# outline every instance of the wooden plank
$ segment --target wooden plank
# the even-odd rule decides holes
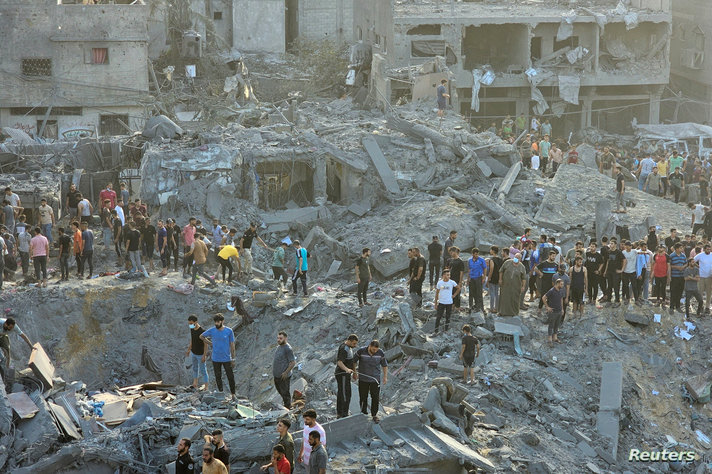
[[[29,357],[28,367],[31,368],[35,376],[41,380],[44,386],[45,390],[52,388],[53,384],[52,380],[55,373],[55,369],[50,359],[39,342],[38,342],[33,345],[33,347],[30,358]]]
[[[47,402],[49,407],[65,435],[72,438],[76,440],[82,439],[82,436],[77,429],[69,416],[64,408],[51,402]]]
[[[384,185],[388,191],[394,194],[400,194],[401,191],[394,174],[387,161],[378,144],[372,136],[365,136],[362,140],[362,144],[370,157]]]
[[[8,402],[17,415],[22,419],[32,418],[39,410],[36,404],[31,399],[23,390],[22,392],[11,393],[7,395]]]

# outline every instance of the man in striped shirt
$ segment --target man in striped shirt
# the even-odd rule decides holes
[[[670,255],[670,306],[669,311],[671,315],[675,308],[682,313],[680,301],[684,287],[684,277],[683,272],[686,265],[686,256],[683,250],[683,245],[679,242],[674,244],[674,250]]]

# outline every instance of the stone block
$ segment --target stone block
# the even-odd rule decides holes
[[[640,313],[632,312],[625,312],[625,320],[629,323],[635,326],[647,326],[651,323],[649,316]]]
[[[596,451],[586,442],[584,441],[580,441],[577,445],[578,449],[586,456],[591,457],[596,457],[597,455]]]
[[[622,397],[622,387],[623,371],[621,362],[604,362],[602,368],[600,392],[600,398],[599,411],[612,411],[616,413],[620,412]]]
[[[327,445],[331,444],[335,444],[345,440],[356,438],[363,438],[370,430],[371,422],[369,417],[361,413],[357,413],[347,417],[321,424],[325,432]]]
[[[317,359],[311,359],[304,363],[300,370],[303,376],[309,381],[314,381],[314,377],[322,370],[323,364]]]
[[[489,339],[493,337],[494,335],[492,332],[485,328],[481,326],[477,326],[474,332],[474,336],[480,339]]]
[[[572,443],[576,443],[576,438],[567,431],[561,428],[555,427],[552,430],[552,434],[558,439],[562,441]]]

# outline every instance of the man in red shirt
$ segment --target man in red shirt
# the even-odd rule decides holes
[[[99,199],[99,204],[98,206],[100,210],[105,207],[104,202],[107,198],[110,202],[109,209],[111,210],[115,209],[117,197],[116,192],[111,188],[113,187],[112,183],[108,183],[106,188],[100,192]]]
[[[270,467],[274,468],[275,474],[290,474],[291,470],[291,466],[289,460],[286,459],[285,452],[285,448],[281,444],[277,444],[279,445],[274,446],[272,459],[270,464],[265,465],[260,468],[264,471],[267,471]]]

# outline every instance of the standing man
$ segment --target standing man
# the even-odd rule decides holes
[[[697,263],[694,258],[688,259],[688,265],[683,272],[685,283],[685,317],[689,319],[689,311],[692,298],[696,298],[698,305],[697,314],[698,318],[703,312],[703,299],[698,288],[698,283],[700,280],[700,275]],[[708,312],[708,306],[705,306],[704,312]]]
[[[385,354],[379,347],[379,341],[374,339],[370,343],[367,347],[363,347],[357,351],[354,362],[357,373],[359,392],[360,406],[363,414],[368,414],[368,396],[371,395],[371,417],[376,424],[380,421],[377,415],[379,406],[381,382],[381,371],[383,376],[382,384],[385,385],[387,381],[388,366]]]
[[[139,271],[143,272],[144,276],[148,278],[148,273],[141,262],[141,256],[140,247],[141,235],[140,231],[136,229],[136,225],[133,221],[129,221],[129,230],[126,235],[126,251],[129,257],[132,266],[130,271],[133,272]]]
[[[439,242],[438,236],[433,236],[432,241],[428,246],[429,279],[430,289],[432,291],[434,287],[434,283],[437,283],[439,273],[440,275],[442,253],[443,247]]]
[[[616,164],[615,168],[617,173],[616,176],[616,208],[615,213],[627,212],[624,194],[625,190],[625,178],[622,172],[622,169],[620,165]]]
[[[517,136],[526,129],[527,125],[527,120],[523,112],[515,119],[515,123],[516,131]]]
[[[5,190],[5,200],[9,201],[12,207],[22,207],[22,204],[20,199],[18,195],[12,191],[10,187],[6,187]]]
[[[100,192],[99,199],[99,207],[101,211],[104,207],[108,207],[109,211],[114,209],[117,203],[117,195],[113,188],[112,183],[108,183],[105,189]],[[108,206],[107,205],[107,199],[108,201]]]
[[[156,241],[157,229],[150,222],[150,218],[147,217],[141,230],[142,238],[142,249],[144,257],[149,263],[149,268],[152,272],[154,270],[153,255]]]
[[[215,429],[212,433],[212,435],[204,435],[204,442],[214,448],[214,457],[224,465],[228,474],[230,471],[230,450],[224,440],[223,430],[219,429]]]
[[[297,296],[297,280],[301,280],[304,297],[308,296],[307,288],[308,254],[307,250],[301,246],[300,241],[296,240],[293,243],[296,251],[295,255],[296,261],[296,265],[294,274],[292,278],[293,296]]]
[[[328,457],[325,447],[321,443],[321,434],[317,431],[312,431],[309,436],[308,442],[311,447],[311,453],[308,468],[308,474],[326,474],[326,469]]]
[[[490,246],[490,257],[488,261],[488,272],[487,277],[489,297],[489,311],[493,314],[498,314],[499,300],[499,293],[500,269],[503,263],[502,259],[499,255],[499,246]]]
[[[312,452],[312,447],[309,441],[309,435],[314,431],[318,432],[320,435],[321,444],[326,445],[326,435],[324,430],[321,425],[316,422],[317,414],[314,409],[307,409],[303,414],[304,425],[302,446],[296,462],[302,463],[305,467],[309,466],[310,457]]]
[[[192,362],[192,372],[193,376],[192,389],[202,390],[208,388],[208,376],[206,366],[206,359],[205,342],[199,337],[206,331],[200,326],[196,314],[191,314],[188,318],[188,323],[190,331],[190,336],[189,345],[186,351],[186,357],[190,355]],[[202,379],[202,383],[199,388],[198,381],[199,375]]]
[[[646,183],[648,177],[653,171],[656,166],[655,162],[648,154],[644,159],[640,161],[637,171],[638,179],[638,188],[640,191],[649,192]]]
[[[703,253],[695,255],[694,260],[699,266],[699,280],[701,293],[704,293],[706,298],[703,313],[708,315],[712,296],[712,246],[708,243],[703,246]],[[685,307],[689,308],[687,302]],[[686,295],[686,301],[688,300]]]
[[[232,329],[224,326],[224,317],[220,312],[214,316],[215,327],[209,329],[199,336],[201,340],[208,343],[212,348],[212,360],[216,383],[219,392],[223,392],[222,374],[221,372],[224,367],[228,381],[232,400],[236,400],[235,389],[235,385],[233,369],[235,364],[235,339]]]
[[[550,288],[542,298],[546,306],[546,310],[548,314],[548,342],[551,347],[554,343],[558,343],[562,342],[558,338],[558,332],[563,313],[563,309],[562,305],[564,297],[564,291],[563,289],[564,283],[561,279],[557,279],[552,288]]]
[[[169,258],[168,251],[168,231],[164,225],[163,220],[159,220],[158,225],[156,245],[156,250],[159,255],[161,262],[162,272],[161,270],[160,276],[166,276],[168,271]]]
[[[455,243],[457,236],[457,231],[451,229],[448,240],[446,239],[443,249],[443,268],[448,268],[448,263],[450,256],[449,250]]]
[[[337,383],[337,401],[336,406],[337,414],[337,418],[341,418],[349,416],[349,409],[351,397],[351,378],[356,379],[356,375],[354,371],[355,363],[355,349],[359,340],[357,335],[351,334],[339,347],[337,353],[337,360],[335,372],[335,376]]]
[[[203,463],[202,474],[229,474],[229,472],[224,464],[213,456],[214,448],[209,444],[204,446],[202,455]]]
[[[248,279],[252,277],[252,262],[253,260],[251,252],[252,243],[254,239],[257,239],[261,246],[268,250],[270,249],[257,233],[257,224],[251,221],[249,228],[244,233],[240,241],[240,249],[241,257],[244,261],[240,263]]]
[[[436,314],[435,329],[434,335],[438,334],[439,325],[444,312],[445,315],[445,331],[449,330],[450,319],[453,303],[453,294],[459,293],[460,287],[456,282],[450,279],[450,270],[444,269],[442,273],[442,279],[439,280],[436,286],[435,303]]]
[[[278,281],[280,288],[284,287],[286,291],[286,286],[289,278],[284,268],[284,265],[286,250],[288,246],[285,242],[281,242],[279,246],[275,249],[273,253],[272,266],[273,275],[274,279]]]
[[[121,209],[121,206],[117,206],[114,210],[111,211],[112,235],[112,239],[114,247],[115,252],[120,265],[122,263],[121,244],[123,238],[122,234],[123,228],[123,224],[121,220],[118,215],[118,210]]]
[[[294,443],[292,435],[288,432],[292,422],[287,418],[283,418],[279,420],[276,428],[280,438],[277,440],[277,444],[283,446],[285,451],[284,453],[292,468],[294,467]]]
[[[681,172],[681,167],[676,167],[673,173],[670,174],[668,178],[670,189],[673,194],[675,203],[679,203],[680,194],[685,187],[684,176]],[[670,160],[672,163],[672,158]]]
[[[512,259],[508,259],[503,263],[499,273],[500,296],[499,301],[499,314],[503,316],[517,316],[521,307],[521,298],[525,291],[527,280],[527,272],[525,267],[521,260],[521,253],[516,253]]]
[[[2,218],[2,223],[7,227],[10,234],[14,235],[16,231],[16,218],[25,210],[21,207],[13,207],[6,198],[3,202],[3,211],[0,215]],[[17,233],[19,233],[19,226],[17,226]]]
[[[41,204],[38,208],[39,222],[43,235],[47,238],[50,246],[52,245],[52,228],[55,223],[55,218],[53,210],[47,203],[47,199],[43,198],[41,200]]]
[[[9,316],[6,318],[0,318],[0,323],[1,327],[0,334],[0,349],[4,352],[5,362],[8,368],[10,365],[10,342],[9,337],[10,333],[14,333],[25,341],[31,351],[33,346],[30,340],[19,327],[13,317]]]
[[[112,213],[113,209],[110,209],[110,201],[105,199],[104,205],[101,209],[100,213],[100,217],[102,230],[102,234],[105,251],[107,254],[110,253],[113,240],[112,235],[113,231],[112,218]]]
[[[81,222],[82,240],[83,244],[82,249],[82,271],[80,276],[83,277],[83,272],[88,262],[89,274],[86,279],[91,279],[93,272],[93,254],[94,236],[93,231],[88,228],[88,222]]]
[[[175,462],[175,474],[194,474],[195,470],[195,465],[189,451],[192,444],[192,441],[188,438],[182,438],[179,442],[177,449],[178,453],[178,456]]]
[[[83,246],[82,235],[79,222],[73,221],[71,225],[73,234],[73,250],[77,267],[77,277],[80,277],[82,272],[82,250]]]
[[[645,182],[645,188],[650,195],[657,196],[663,196],[663,191],[662,178],[658,172],[658,166],[656,165],[648,176]]]
[[[471,333],[471,327],[469,324],[465,324],[462,328],[463,333],[461,349],[459,356],[459,358],[463,363],[464,368],[463,375],[464,384],[470,384],[475,382],[474,373],[474,367],[476,358],[479,356],[480,348],[480,342]]]
[[[664,245],[659,245],[657,248],[657,252],[653,257],[652,269],[653,277],[653,295],[656,299],[655,307],[660,306],[664,309],[666,298],[666,287],[670,280],[671,272],[668,253],[667,255]]]
[[[284,407],[291,410],[291,395],[290,386],[291,372],[296,363],[296,358],[292,348],[287,340],[288,336],[284,330],[278,332],[277,341],[278,345],[274,355],[273,364],[273,375],[275,387],[282,398]]]
[[[78,196],[79,200],[77,207],[78,213],[80,217],[80,222],[85,222],[90,223],[93,213],[93,207],[87,198],[86,200],[80,192]]]
[[[664,242],[668,252],[672,252],[674,248],[675,244],[679,243],[680,242],[680,238],[677,234],[677,230],[673,227],[670,231],[670,235],[669,236],[665,238]]]
[[[585,267],[587,271],[587,295],[589,303],[594,304],[595,306],[598,296],[598,287],[603,276],[603,269],[605,262],[602,255],[597,250],[597,245],[596,241],[592,240],[589,245],[589,248],[585,254]]]
[[[609,245],[608,256],[606,267],[607,292],[605,299],[606,302],[610,302],[612,297],[615,296],[615,304],[620,304],[620,297],[621,275],[623,272],[625,262],[625,258],[622,252],[617,247],[617,241],[611,238]]]
[[[69,270],[68,261],[69,256],[71,251],[72,240],[70,236],[65,234],[63,227],[59,227],[58,231],[59,235],[59,258],[61,274],[61,281],[68,281]],[[23,273],[24,271],[24,257],[23,259]]]
[[[631,296],[630,288],[632,285],[634,302],[638,300],[636,280],[637,251],[632,249],[632,243],[628,239],[624,243],[625,248],[622,252],[624,258],[622,280],[623,286],[622,297],[626,305],[629,301]]]
[[[272,454],[271,463],[262,466],[260,470],[267,471],[271,466],[273,469],[275,474],[291,474],[291,463],[287,460],[286,456],[286,452],[285,448],[280,444],[278,444],[273,447]]]
[[[581,318],[583,315],[583,297],[588,285],[587,269],[583,265],[583,257],[577,256],[574,260],[574,265],[569,269],[570,287],[570,292],[567,296],[573,303],[573,311],[574,315],[578,312]]]
[[[674,252],[670,254],[669,258],[670,268],[670,304],[669,311],[672,315],[675,309],[682,313],[680,301],[684,287],[684,271],[687,259],[683,251],[683,245],[679,242],[674,245]]]
[[[557,272],[558,268],[556,261],[557,252],[555,248],[550,248],[547,254],[547,259],[540,262],[535,268],[535,272],[540,280],[540,294],[541,296],[538,307],[538,314],[541,314],[541,310],[544,306],[545,302],[542,296],[545,294],[552,288],[554,283],[553,276]]]
[[[446,89],[447,79],[442,79],[440,84],[436,90],[437,98],[438,116],[441,120],[444,116],[444,112],[447,105],[447,99],[451,98]]]
[[[547,165],[549,161],[549,153],[551,148],[551,144],[549,141],[549,136],[544,134],[544,138],[540,141],[539,146],[541,163],[541,167],[542,175],[546,174]]]
[[[195,224],[197,219],[194,217],[189,217],[189,223],[182,229],[182,235],[184,247],[183,268],[183,278],[187,277],[187,270],[191,269],[193,260],[190,256],[191,247],[195,241],[196,228]]]
[[[370,304],[367,300],[367,294],[368,288],[371,278],[370,263],[369,259],[371,252],[369,248],[363,248],[361,256],[357,261],[355,270],[357,283],[357,296],[359,307]]]
[[[30,259],[34,261],[35,275],[36,279],[40,282],[39,287],[46,287],[47,283],[47,261],[49,254],[49,244],[47,238],[42,235],[39,227],[34,228],[34,236],[30,242]]]
[[[468,303],[469,313],[472,313],[473,309],[481,311],[483,315],[486,315],[483,300],[483,287],[487,269],[487,265],[485,259],[479,256],[479,248],[472,248],[472,257],[468,261],[468,277],[469,301]]]
[[[29,270],[29,261],[30,243],[33,236],[27,231],[27,227],[23,226],[18,236],[17,243],[22,265],[23,276],[26,276]],[[61,265],[61,252],[60,254],[60,267]],[[60,253],[61,251],[61,244],[60,246]]]
[[[456,312],[461,312],[461,294],[465,278],[465,267],[464,263],[460,257],[460,250],[456,245],[449,248],[451,257],[449,263],[450,277],[458,286],[458,290],[453,295],[453,307]]]
[[[418,247],[414,247],[412,250],[412,256],[410,270],[410,275],[407,283],[409,283],[409,293],[418,295],[418,300],[416,304],[416,308],[420,308],[422,305],[422,285],[424,281],[426,265],[425,260],[421,255]]]
[[[65,207],[72,221],[78,216],[78,204],[81,199],[81,195],[78,191],[75,184],[71,184],[69,190],[66,195]]]
[[[121,198],[120,201],[120,205],[123,209],[127,209],[130,201],[130,195],[129,191],[125,182],[121,182],[120,185],[120,194]]]

